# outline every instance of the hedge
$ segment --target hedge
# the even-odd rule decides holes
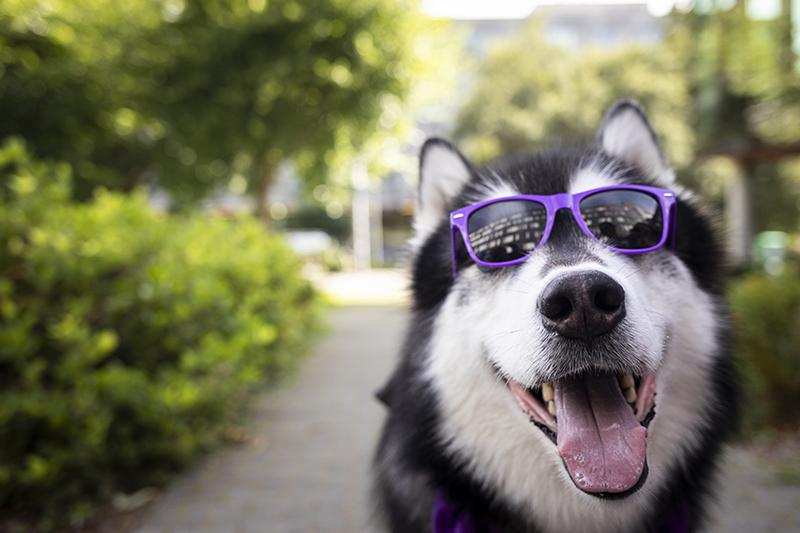
[[[735,280],[729,293],[734,321],[734,346],[746,394],[744,428],[749,435],[753,430],[769,432],[800,429],[800,279],[796,267],[790,266],[783,274],[776,276],[752,273],[743,276]]]
[[[70,170],[66,166],[32,160],[21,143],[12,139],[0,147],[0,516],[32,517],[41,529],[84,523],[99,503],[114,493],[161,483],[198,454],[218,441],[226,425],[239,414],[253,389],[293,367],[317,324],[318,297],[300,274],[301,264],[278,237],[267,232],[254,219],[227,220],[207,214],[178,216],[154,212],[143,191],[127,195],[98,191],[91,203],[70,203]]]

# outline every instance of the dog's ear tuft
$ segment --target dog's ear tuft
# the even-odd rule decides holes
[[[674,173],[667,163],[654,132],[642,107],[634,101],[628,100],[622,100],[617,102],[608,110],[598,133],[598,142],[605,152],[626,162],[633,165],[650,177],[659,181],[666,186],[674,181]]]
[[[436,138],[429,138],[422,147],[420,154],[420,179],[418,193],[417,210],[414,223],[417,239],[422,239],[434,231],[442,219],[447,213],[452,200],[461,190],[473,174],[473,166],[459,151],[454,145],[444,139]]]

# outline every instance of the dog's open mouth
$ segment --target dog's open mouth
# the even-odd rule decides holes
[[[646,445],[647,427],[654,416],[655,374],[649,374],[641,378],[626,374],[619,375],[601,372],[588,372],[578,375],[572,375],[530,390],[508,378],[507,384],[518,404],[537,426],[556,443],[558,451],[571,478],[578,488],[593,495],[626,496],[640,487],[646,476]]]

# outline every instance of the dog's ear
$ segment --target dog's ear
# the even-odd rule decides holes
[[[636,102],[629,100],[622,100],[617,102],[608,110],[598,133],[598,142],[605,152],[635,166],[647,176],[657,180],[666,186],[674,181],[674,173],[668,164],[659,145],[656,135],[652,128],[642,107]]]
[[[473,173],[473,165],[459,151],[454,145],[444,139],[436,138],[429,138],[422,147],[420,154],[420,172],[418,192],[417,208],[414,224],[417,239],[423,238],[435,230],[442,219],[446,216],[452,200],[461,190]]]

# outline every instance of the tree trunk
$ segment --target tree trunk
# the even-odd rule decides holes
[[[356,270],[365,270],[371,268],[371,227],[369,179],[365,164],[360,159],[353,163],[351,172],[352,196],[352,226],[354,266]]]
[[[262,162],[260,166],[258,187],[256,193],[256,215],[265,225],[269,226],[271,221],[269,210],[269,194],[275,178],[276,163],[266,156],[261,158]]]
[[[733,266],[738,268],[747,266],[751,259],[751,248],[754,236],[752,186],[752,181],[755,169],[753,164],[736,160],[737,172],[727,191],[726,220],[728,243],[728,257]]]

